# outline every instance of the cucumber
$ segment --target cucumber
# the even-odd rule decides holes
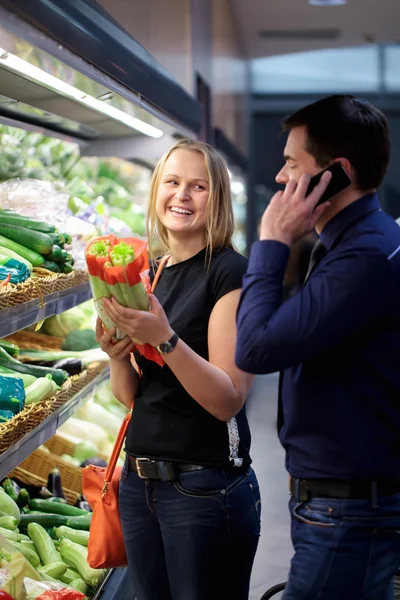
[[[46,233],[54,233],[56,229],[55,226],[43,221],[33,218],[23,216],[15,213],[9,212],[5,213],[2,211],[0,211],[0,224],[4,224],[15,225],[36,231]]]
[[[49,237],[51,238],[54,245],[63,246],[65,242],[65,238],[63,234],[57,233],[49,233]]]
[[[68,517],[66,524],[65,522],[64,524],[71,528],[78,530],[89,531],[92,515],[92,513],[86,513],[88,514],[84,516],[72,517]]]
[[[29,503],[30,510],[37,510],[54,514],[57,514],[69,517],[76,516],[87,516],[89,513],[85,510],[74,507],[67,504],[51,502],[47,500],[37,499],[31,499]]]
[[[72,582],[80,577],[79,573],[75,570],[71,568],[67,568],[67,569],[64,574],[59,577],[59,580],[63,583],[69,586]]]
[[[44,257],[46,261],[53,261],[57,262],[61,260],[62,260],[64,251],[57,245],[53,245],[50,253],[45,255]]]
[[[15,225],[6,225],[0,223],[0,235],[4,236],[13,241],[21,244],[32,251],[42,254],[46,254],[50,253],[53,245],[53,241],[48,234],[32,230]]]
[[[75,530],[69,527],[65,526],[60,527],[55,529],[56,536],[60,539],[65,537],[74,542],[83,546],[88,546],[89,536],[89,532],[81,530]]]
[[[36,551],[35,551],[23,544],[19,542],[10,541],[11,544],[25,557],[34,568],[37,568],[40,564],[40,560],[39,556]]]
[[[25,258],[16,253],[9,249],[4,247],[5,246],[0,246],[0,254],[7,256],[22,263],[26,265],[30,272],[32,273],[33,267],[33,265]]]
[[[31,513],[27,514],[21,514],[20,518],[19,527],[19,531],[25,531],[30,523],[35,523],[40,524],[43,528],[59,527],[67,524],[67,518],[62,515],[46,513],[46,514]],[[13,528],[15,529],[17,525]]]
[[[42,265],[41,267],[50,271],[57,273],[61,272],[60,267],[56,262],[49,260],[46,259]]]
[[[0,246],[1,246],[14,252],[22,257],[28,261],[34,267],[39,267],[43,264],[44,260],[43,256],[41,254],[31,250],[24,246],[18,243],[0,235]]]
[[[60,560],[56,562],[50,563],[46,565],[38,567],[38,571],[45,575],[49,576],[55,579],[60,579],[61,576],[64,575],[68,568],[66,564]]]
[[[59,561],[59,554],[56,550],[52,540],[46,531],[42,526],[37,523],[30,523],[27,528],[29,536],[34,543],[41,560],[44,565],[47,565]]]
[[[12,531],[17,529],[18,525],[18,519],[14,517],[10,516],[0,516],[0,527],[7,529]],[[67,522],[60,524],[60,526],[68,523]]]
[[[44,377],[48,374],[52,375],[52,380],[61,387],[68,377],[68,373],[60,369],[55,369],[48,367],[35,366],[22,363],[19,361],[11,357],[0,346],[0,365],[15,372],[27,374],[37,377]]]

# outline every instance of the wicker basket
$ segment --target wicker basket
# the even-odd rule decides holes
[[[41,448],[38,448],[21,463],[20,467],[26,471],[34,474],[47,482],[48,475],[53,467],[57,467],[61,473],[62,486],[80,495],[82,494],[82,469],[69,464],[56,455]]]
[[[66,454],[71,456],[75,456],[74,455],[77,445],[72,439],[65,437],[61,434],[57,433],[43,444],[49,449],[51,453],[60,457]],[[97,457],[102,459],[108,463],[110,457],[108,455],[101,452],[97,452]]]
[[[26,485],[32,485],[38,487],[47,487],[47,478],[45,479],[19,466],[17,467],[11,472],[10,477],[18,480]],[[74,505],[81,499],[81,494],[77,492],[70,490],[63,485],[63,491],[67,501],[70,505]]]
[[[25,435],[31,431],[49,416],[51,412],[51,406],[47,400],[24,408],[20,413],[8,421],[0,425],[0,454],[4,452]]]

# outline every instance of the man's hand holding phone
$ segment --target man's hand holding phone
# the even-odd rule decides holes
[[[327,188],[332,177],[332,172],[325,171],[317,184],[308,196],[307,193],[311,179],[310,175],[303,174],[298,182],[290,180],[283,191],[278,191],[273,197],[263,215],[260,230],[260,240],[272,240],[279,241],[289,246],[306,235],[314,229],[316,224],[330,205],[329,201],[319,204],[320,199]]]

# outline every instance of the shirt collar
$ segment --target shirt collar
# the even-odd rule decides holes
[[[330,250],[333,245],[342,232],[355,222],[364,216],[373,211],[381,208],[377,193],[371,193],[350,204],[331,219],[324,228],[320,235],[320,239],[327,250]]]

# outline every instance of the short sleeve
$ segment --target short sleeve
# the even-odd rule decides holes
[[[225,249],[219,257],[217,253],[215,264],[213,265],[212,290],[213,306],[225,295],[234,290],[241,289],[243,277],[247,270],[248,260],[243,256],[233,250]]]

